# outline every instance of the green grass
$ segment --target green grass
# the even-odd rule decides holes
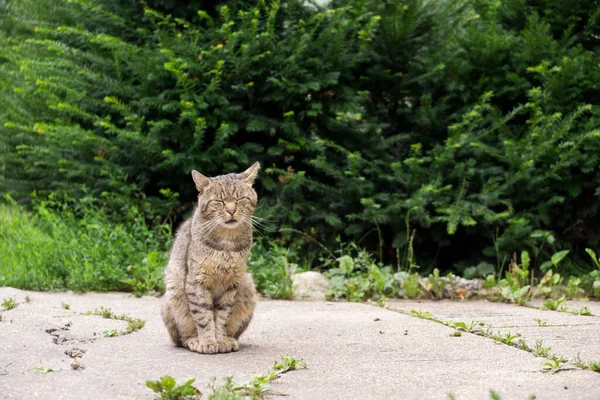
[[[35,213],[30,213],[15,205],[0,205],[0,257],[3,261],[0,268],[0,286],[9,286],[23,289],[40,290],[68,289],[80,292],[93,290],[98,291],[121,290],[143,292],[162,289],[161,273],[166,260],[165,243],[168,237],[168,229],[162,226],[152,229],[148,228],[138,212],[130,209],[131,220],[126,223],[115,223],[102,211],[91,207],[86,209],[84,204],[79,204],[83,211],[77,215],[66,205],[55,202],[42,202],[37,205]]]

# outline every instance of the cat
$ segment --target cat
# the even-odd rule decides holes
[[[202,354],[226,353],[239,350],[238,339],[248,326],[253,316],[256,303],[256,290],[251,275],[246,272],[248,256],[252,245],[252,220],[258,197],[252,186],[261,165],[257,162],[241,174],[230,174],[209,178],[194,170],[191,175],[198,191],[198,203],[191,218],[182,223],[177,231],[164,275],[165,289],[162,305],[162,317],[173,342],[177,345]]]

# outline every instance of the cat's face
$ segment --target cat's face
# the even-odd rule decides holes
[[[234,229],[244,226],[252,226],[252,216],[255,210],[257,201],[257,195],[252,185],[260,167],[258,162],[241,174],[230,174],[207,178],[194,170],[192,174],[198,190],[200,194],[198,204],[202,219],[213,227],[219,227],[227,229]]]

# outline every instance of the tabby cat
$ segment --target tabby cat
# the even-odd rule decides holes
[[[208,178],[196,171],[192,171],[192,176],[199,194],[198,203],[191,218],[184,222],[178,230],[164,274],[166,291],[163,297],[162,312],[163,320],[174,343],[199,353],[208,354],[232,352],[239,349],[238,339],[250,323],[255,307],[255,287],[250,274],[246,273],[246,265],[252,242],[252,217],[256,207],[257,195],[252,186],[261,165],[257,162],[241,174],[230,174]]]

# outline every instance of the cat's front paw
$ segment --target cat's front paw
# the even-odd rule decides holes
[[[197,338],[187,340],[186,346],[189,350],[203,354],[214,354],[219,352],[219,347],[216,341],[204,341]]]
[[[222,353],[235,352],[239,350],[239,345],[237,340],[233,338],[229,337],[226,337],[221,340],[217,341],[218,349],[220,353]]]

